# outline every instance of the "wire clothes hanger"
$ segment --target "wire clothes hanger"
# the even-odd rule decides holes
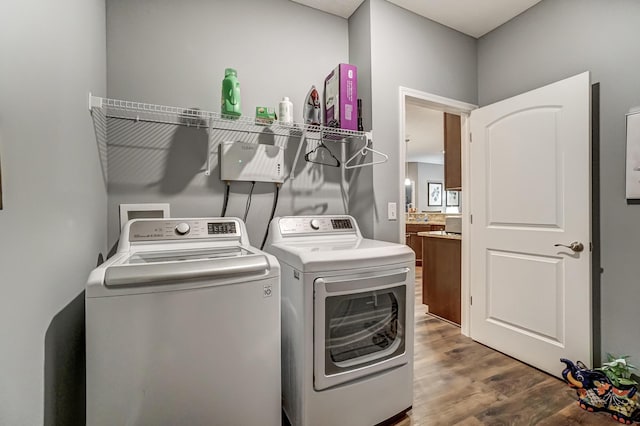
[[[311,151],[306,153],[304,157],[305,161],[310,163],[324,165],[334,167],[340,167],[340,162],[326,145],[322,141]],[[335,162],[329,163],[322,161],[317,161],[318,159],[322,160],[327,156],[321,156],[320,154],[322,150],[326,151]]]
[[[344,169],[350,169],[368,166],[384,163],[389,159],[388,155],[369,147],[371,140],[367,139],[364,147],[356,152],[356,153],[344,163]],[[369,152],[375,155],[382,157],[381,159],[369,162],[368,163],[352,164],[356,159],[359,155],[364,156]]]

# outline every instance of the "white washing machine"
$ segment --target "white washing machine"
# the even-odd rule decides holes
[[[265,250],[275,255],[281,264],[282,300],[282,374],[283,408],[292,426],[375,425],[405,412],[412,407],[413,387],[413,348],[415,255],[408,246],[363,238],[353,216],[300,216],[275,218],[270,224],[269,237]]]
[[[118,425],[222,425],[281,425],[280,322],[280,268],[274,257],[250,246],[244,223],[236,218],[184,219],[139,219],[128,222],[122,233],[117,253],[90,274],[86,288],[86,314],[87,426]]]

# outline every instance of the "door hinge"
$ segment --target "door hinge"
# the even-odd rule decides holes
[[[470,218],[470,224],[473,224],[473,216],[471,213]]]
[[[471,144],[472,141],[472,133],[469,134],[469,140]]]
[[[470,300],[470,304],[472,307],[473,303],[473,298],[471,295]]]
[[[590,252],[593,252],[593,244],[591,241],[589,244],[589,248]]]

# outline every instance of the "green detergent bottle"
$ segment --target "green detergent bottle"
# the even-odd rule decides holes
[[[241,116],[240,91],[240,85],[237,78],[237,73],[235,69],[227,68],[225,71],[225,76],[222,83],[221,110],[221,115],[226,116],[226,118],[237,118]]]

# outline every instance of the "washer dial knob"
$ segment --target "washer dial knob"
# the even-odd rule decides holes
[[[313,219],[310,221],[310,225],[312,229],[317,230],[320,228],[320,221],[317,219]]]
[[[190,226],[186,223],[182,222],[183,223],[179,223],[175,228],[175,232],[180,235],[184,235],[188,234],[190,230]]]

